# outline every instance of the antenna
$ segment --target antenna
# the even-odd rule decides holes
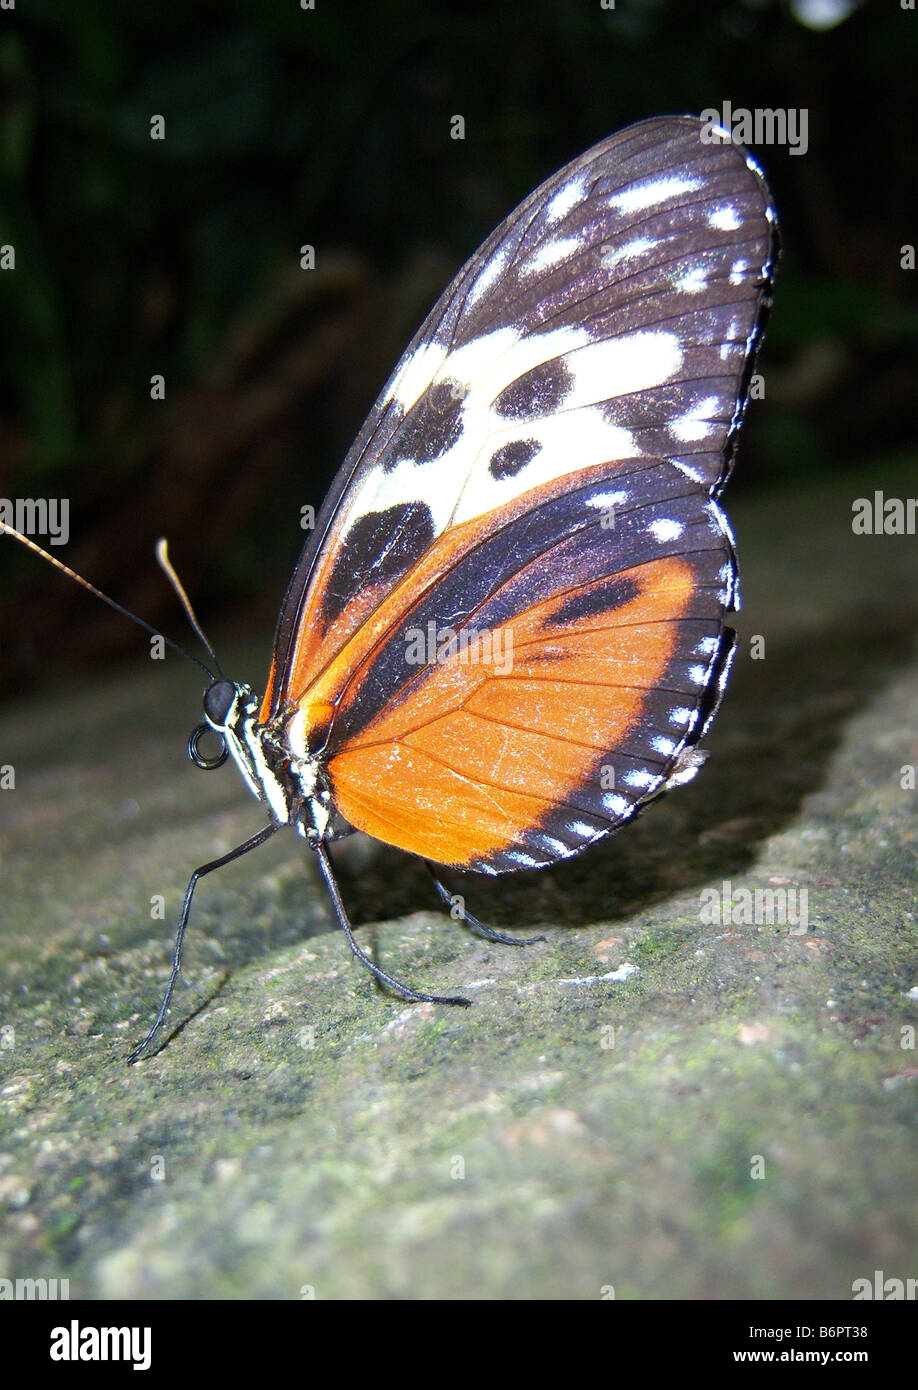
[[[225,674],[210,642],[199,624],[188,596],[171,563],[168,553],[168,541],[161,537],[156,544],[155,550],[156,558],[179,598],[191,626],[201,641],[214,663],[221,678],[226,679]]]
[[[148,623],[113,600],[92,584],[16,529],[0,520],[0,534],[6,534],[20,543],[101,600],[115,611],[162,640],[171,648],[190,661],[195,663],[207,674],[211,681],[215,680],[214,673],[201,661],[187,652],[175,642]],[[165,540],[157,543],[157,558],[170,578],[197,633],[223,675],[212,649],[203,634],[195,619],[189,603],[168,559]],[[162,547],[165,563],[160,557],[160,547]]]

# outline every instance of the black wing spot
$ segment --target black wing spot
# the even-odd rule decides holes
[[[549,621],[549,625],[572,623],[582,619],[601,615],[625,606],[639,595],[640,589],[635,580],[627,576],[614,576],[608,580],[573,596],[558,607]]]
[[[363,588],[400,579],[420,558],[434,541],[434,525],[432,513],[424,502],[412,502],[394,505],[384,510],[371,512],[357,519],[344,537],[336,557],[323,600],[323,616],[329,624],[342,612],[351,598]]]
[[[393,442],[393,449],[384,466],[388,473],[401,461],[407,459],[419,464],[429,463],[440,457],[453,446],[462,434],[462,410],[466,392],[462,384],[452,379],[436,383],[427,389],[407,414]]]
[[[519,420],[530,419],[549,414],[559,408],[573,387],[574,377],[570,370],[558,358],[536,366],[506,387],[495,400],[494,407],[499,416]]]
[[[540,452],[542,445],[534,439],[511,441],[497,450],[491,457],[488,470],[495,479],[500,480],[515,476]]]

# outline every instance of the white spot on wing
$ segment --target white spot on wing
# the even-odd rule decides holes
[[[639,789],[650,789],[659,779],[659,777],[644,769],[634,769],[624,774],[622,780],[627,784]]]
[[[741,224],[741,220],[735,208],[731,205],[726,205],[716,209],[709,215],[708,220],[709,225],[716,230],[727,231],[738,229]]]
[[[539,867],[542,861],[522,851],[516,850],[504,851],[504,857],[522,866],[529,867]]]
[[[707,278],[705,268],[697,266],[688,270],[675,281],[675,288],[683,293],[694,294],[699,293],[707,287]]]
[[[578,820],[574,820],[567,823],[566,828],[572,833],[580,837],[594,838],[597,834],[597,827],[593,824]]]
[[[604,510],[617,507],[628,501],[630,496],[628,492],[619,490],[620,491],[609,491],[597,494],[586,500],[586,505],[598,509]]]
[[[621,246],[603,255],[603,262],[607,267],[611,267],[623,261],[631,260],[656,247],[657,241],[647,238],[638,238]]]
[[[688,411],[671,422],[670,429],[674,437],[681,442],[687,443],[702,440],[710,434],[716,423],[709,418],[717,409],[718,403],[716,397],[707,397],[694,403]]]
[[[570,853],[570,847],[556,837],[544,833],[539,836],[539,846],[549,852],[562,857],[568,857]]]
[[[661,331],[640,331],[617,338],[592,341],[565,356],[565,364],[574,376],[572,388],[564,402],[565,409],[595,404],[659,385],[673,378],[682,366],[683,352],[678,337],[673,333]]]
[[[479,273],[468,295],[467,304],[471,305],[477,302],[486,292],[505,272],[507,263],[506,253],[505,251],[493,256],[485,265]]]
[[[585,195],[585,181],[581,178],[573,180],[561,188],[548,203],[545,210],[545,215],[549,222],[553,223],[562,219]]]
[[[582,248],[582,244],[576,237],[569,237],[545,242],[532,257],[524,269],[526,275],[533,274],[547,269],[561,262]]]
[[[679,471],[696,483],[703,484],[707,481],[704,476],[703,471],[696,466],[680,458],[672,458],[671,461]]]
[[[427,342],[419,345],[397,375],[385,397],[385,401],[396,400],[406,411],[411,408],[426,388],[447,356],[447,349],[439,343]]]
[[[658,542],[662,543],[679,538],[684,531],[684,524],[672,519],[659,518],[652,522],[648,528]]]
[[[701,186],[698,180],[686,177],[671,176],[633,185],[618,192],[610,198],[611,205],[619,212],[630,215],[657,204],[661,204],[679,195],[697,190]]]

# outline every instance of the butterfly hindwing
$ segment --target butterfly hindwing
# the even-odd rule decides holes
[[[260,718],[288,720],[291,745],[322,753],[339,810],[357,828],[431,858],[493,872],[564,858],[618,825],[674,778],[691,773],[688,753],[713,705],[727,655],[722,619],[735,604],[735,562],[726,523],[715,498],[730,463],[774,256],[774,219],[764,181],[742,151],[729,144],[704,144],[697,119],[665,118],[639,124],[601,143],[540,187],[499,227],[446,290],[398,365],[343,466],[293,579],[279,621],[272,675]],[[488,633],[490,660],[442,651],[437,634],[470,630]],[[436,647],[414,660],[412,644]]]
[[[453,527],[429,550],[422,563],[394,588],[311,686],[297,710],[291,741],[322,753],[338,808],[347,820],[378,837],[427,857],[488,872],[544,863],[570,854],[629,818],[643,801],[661,789],[702,728],[712,674],[722,660],[722,613],[732,605],[735,574],[730,542],[717,506],[667,461],[636,460],[619,463],[602,476],[592,468],[520,498],[497,513]]]

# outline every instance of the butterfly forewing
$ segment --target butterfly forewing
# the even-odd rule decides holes
[[[735,605],[735,562],[726,524],[714,497],[729,467],[774,254],[774,218],[761,174],[735,145],[703,143],[697,119],[668,118],[641,123],[601,143],[540,187],[498,228],[447,289],[397,367],[345,462],[284,600],[263,720],[295,715],[290,738],[324,758],[341,814],[362,830],[433,859],[494,872],[563,858],[615,827],[678,772],[710,709],[725,660],[724,613]],[[448,633],[486,632],[491,646],[451,651]]]

